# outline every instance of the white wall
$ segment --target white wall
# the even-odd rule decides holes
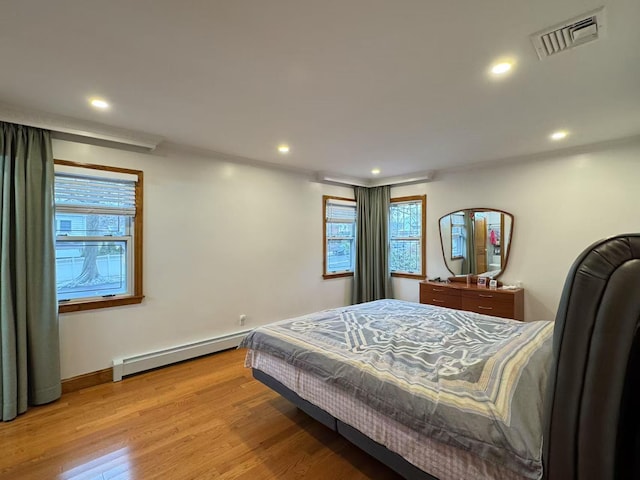
[[[469,170],[461,172],[440,174],[434,182],[393,188],[392,196],[427,194],[427,271],[429,278],[450,276],[443,262],[438,231],[438,219],[449,212],[469,207],[489,207],[508,211],[515,216],[514,233],[508,266],[501,279],[507,283],[523,282],[525,289],[525,320],[554,319],[564,281],[569,268],[579,253],[592,243],[602,238],[622,233],[640,232],[640,142],[629,142],[606,148],[602,147],[589,153],[565,155],[512,165]],[[406,279],[394,279],[395,297],[418,302],[418,282]]]
[[[144,302],[138,305],[64,314],[60,317],[62,376],[66,378],[110,367],[114,358],[138,354],[209,338],[292,316],[349,303],[351,278],[322,280],[322,194],[329,194],[353,198],[353,189],[313,183],[301,175],[179,154],[143,154],[57,140],[53,144],[54,158],[144,170]],[[240,327],[237,320],[240,314],[247,314],[246,327]]]
[[[109,367],[113,358],[142,353],[241,330],[237,322],[239,313],[248,314],[248,327],[324,308],[349,304],[351,278],[322,280],[322,243],[321,196],[325,194],[352,197],[352,189],[317,184],[295,174],[181,154],[143,154],[61,141],[54,141],[55,158],[141,169],[145,175],[144,275],[146,300],[139,305],[60,315],[63,379]],[[640,205],[637,192],[640,181],[640,143],[629,143],[585,154],[565,155],[513,165],[442,174],[433,182],[393,188],[392,196],[427,194],[427,271],[429,278],[450,275],[443,263],[438,231],[438,219],[446,213],[468,207],[491,207],[508,211],[516,217],[510,262],[502,279],[508,283],[521,280],[526,288],[525,311],[526,320],[553,319],[566,274],[575,257],[592,242],[610,235],[640,231]],[[396,298],[418,301],[418,281],[394,278]]]

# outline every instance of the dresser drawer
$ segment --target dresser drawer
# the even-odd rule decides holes
[[[450,295],[459,296],[459,292],[453,289],[446,284],[438,285],[440,284],[420,283],[420,293],[439,294],[446,294]]]
[[[440,306],[449,308],[460,309],[462,305],[460,293],[444,286],[426,284],[420,284],[420,303]]]
[[[495,290],[485,289],[487,290],[468,290],[462,291],[463,298],[471,299],[478,302],[482,302],[483,306],[487,302],[506,304],[513,305],[514,298],[513,294],[502,292]]]
[[[430,294],[428,293],[424,295],[421,294],[420,303],[434,305],[449,308],[457,309],[461,309],[462,307],[461,297],[456,295],[434,294]]]
[[[497,302],[492,299],[478,299],[462,296],[462,305],[461,309],[478,313],[505,318],[513,318],[514,316],[513,302]]]

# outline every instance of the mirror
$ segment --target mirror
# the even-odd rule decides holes
[[[440,236],[445,263],[449,271],[456,276],[463,276],[469,274],[493,278],[499,277],[506,267],[510,251],[514,220],[513,215],[499,210],[483,208],[474,208],[456,211],[441,217],[439,221]]]

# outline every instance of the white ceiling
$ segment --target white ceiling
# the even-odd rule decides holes
[[[0,102],[160,136],[170,142],[291,167],[370,179],[373,166],[389,177],[539,153],[640,134],[640,3],[636,0],[462,0],[456,1],[392,0],[3,0],[0,15]],[[537,58],[528,35],[602,5],[606,7],[608,37],[541,61]],[[492,61],[507,55],[518,61],[513,74],[498,81],[486,74]],[[91,109],[86,102],[90,96],[102,96],[113,104],[107,113]],[[562,143],[552,143],[547,135],[562,127],[572,134]],[[282,141],[291,144],[291,154],[282,157],[275,149]]]

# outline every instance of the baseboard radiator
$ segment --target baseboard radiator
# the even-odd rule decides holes
[[[246,330],[241,332],[188,344],[126,358],[116,359],[113,360],[113,382],[121,381],[124,376],[164,366],[231,348],[237,347],[241,341],[250,330]]]

